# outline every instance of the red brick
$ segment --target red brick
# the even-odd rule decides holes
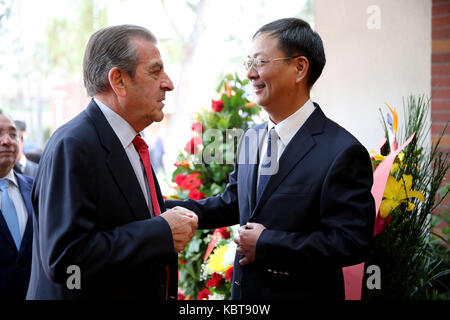
[[[450,0],[433,0],[432,3],[433,6],[437,6],[442,5],[448,3],[450,3]]]
[[[434,5],[432,8],[432,16],[434,17],[444,15],[450,15],[450,2],[446,3],[443,3],[438,5]]]
[[[450,17],[448,16],[444,16],[440,17],[436,17],[432,18],[432,27],[439,27],[450,26]]]
[[[432,54],[432,64],[439,63],[449,63],[450,61],[450,52],[435,52],[433,53]]]
[[[440,141],[439,146],[446,147],[450,147],[450,136],[448,135],[443,135]],[[439,137],[439,135],[432,135],[432,142],[434,146],[437,141],[438,141]]]
[[[448,87],[443,88],[441,87],[437,87],[433,92],[433,98],[440,99],[449,99],[450,97],[450,88]]]
[[[439,77],[435,76],[433,77],[432,78],[432,88],[445,87],[450,87],[450,76]]]
[[[444,123],[432,123],[431,131],[433,135],[440,135],[442,132],[446,124]],[[450,134],[450,123],[447,127],[445,133],[444,131],[444,135],[449,134]]]
[[[432,67],[432,75],[450,75],[450,63],[444,63],[440,64],[433,64]]]
[[[434,99],[433,97],[432,101],[431,110],[434,111],[441,111],[450,110],[450,99]]]
[[[450,111],[446,110],[447,111],[433,111],[432,109],[431,116],[431,121],[434,122],[447,122],[450,118]]]
[[[450,37],[450,27],[443,27],[439,28],[433,28],[432,33],[432,40],[441,39],[449,39]]]

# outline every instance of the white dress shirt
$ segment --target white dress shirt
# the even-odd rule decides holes
[[[286,147],[290,141],[293,137],[303,125],[316,108],[310,98],[307,102],[294,113],[284,120],[277,124],[273,123],[269,118],[268,123],[268,129],[265,133],[262,139],[263,143],[261,147],[260,158],[262,160],[262,155],[266,152],[267,148],[267,133],[274,127],[277,134],[279,138],[277,141],[278,159],[279,160]],[[263,161],[259,161],[258,172],[258,185],[259,183],[259,178],[262,162]]]
[[[126,153],[134,171],[151,214],[153,211],[151,203],[151,199],[148,195],[144,173],[145,168],[143,166],[139,154],[132,143],[133,140],[137,134],[130,124],[114,111],[97,99],[95,97],[94,100],[97,104],[120,141]]]
[[[18,184],[17,180],[12,170],[3,178],[8,180],[9,182],[8,190],[9,196],[13,203],[15,207],[17,215],[19,227],[21,237],[22,239],[25,230],[28,218],[28,213],[21,193]],[[1,196],[0,197],[0,209],[1,207]],[[1,194],[2,191],[0,191],[0,196]]]

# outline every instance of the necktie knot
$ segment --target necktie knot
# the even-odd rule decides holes
[[[9,183],[7,179],[0,179],[0,190],[3,191],[7,190],[9,185]]]
[[[142,150],[146,150],[148,149],[148,145],[146,143],[142,138],[140,135],[136,135],[132,142],[135,147],[138,151]]]

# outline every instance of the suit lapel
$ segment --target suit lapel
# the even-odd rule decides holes
[[[109,168],[111,174],[114,178],[118,187],[121,191],[128,203],[132,213],[136,220],[140,220],[149,218],[150,214],[143,194],[140,187],[134,171],[127,156],[125,151],[118,138],[95,102],[92,99],[86,111],[87,115],[92,119],[95,126],[101,142],[107,153],[106,160],[106,164]]]
[[[279,169],[277,173],[270,178],[265,189],[264,190],[259,201],[253,211],[249,219],[250,220],[259,210],[291,171],[313,148],[315,144],[313,136],[322,132],[325,121],[325,116],[318,105],[315,103],[316,109],[301,128],[297,132],[286,147],[279,161]]]
[[[3,215],[3,213],[0,209],[0,236],[2,236],[6,241],[9,245],[11,247],[12,247],[17,250],[17,249],[12,236]]]
[[[18,183],[21,195],[27,211],[27,221],[24,233],[23,235],[19,252],[19,260],[22,253],[30,251],[31,252],[32,241],[33,225],[33,220],[32,213],[33,211],[31,201],[31,193],[32,185],[24,180],[20,175],[16,174],[16,178]]]
[[[16,180],[17,180],[20,192],[27,211],[27,221],[24,233],[22,238],[21,243],[19,250],[19,254],[27,249],[30,250],[31,242],[28,238],[32,238],[32,231],[33,226],[32,224],[33,220],[32,216],[31,193],[31,189],[32,185],[28,183],[19,175],[15,173]],[[7,241],[9,242],[10,246],[17,250],[15,243],[4,218],[3,214],[0,209],[0,232]]]

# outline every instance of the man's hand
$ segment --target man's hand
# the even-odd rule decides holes
[[[196,214],[188,209],[177,206],[167,211],[160,215],[160,216],[166,220],[169,225],[171,229],[174,243],[174,247],[176,252],[180,252],[184,249],[186,245],[192,238],[194,236],[198,226],[198,218]]]
[[[242,265],[244,265],[255,261],[255,257],[256,245],[259,238],[263,230],[266,229],[262,224],[254,223],[247,223],[246,225],[242,226],[238,229],[239,233],[235,236],[234,240],[238,247],[236,251],[239,255],[240,254],[245,256],[238,262]]]

